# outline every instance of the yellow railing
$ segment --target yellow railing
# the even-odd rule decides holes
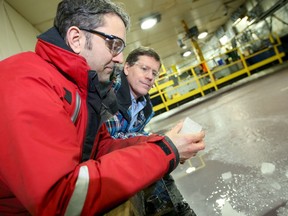
[[[163,111],[167,111],[176,106],[180,103],[194,97],[202,97],[211,92],[216,91],[224,85],[228,83],[229,84],[238,78],[250,76],[253,71],[271,63],[277,61],[281,64],[283,62],[282,58],[286,55],[278,50],[281,45],[280,38],[274,33],[273,35],[269,35],[268,38],[270,42],[269,46],[263,48],[254,53],[244,54],[237,48],[220,55],[204,61],[197,65],[189,67],[176,71],[171,74],[167,74],[164,67],[162,75],[155,83],[155,87],[150,90],[149,92],[153,105],[154,103],[153,110],[156,112],[161,110]],[[223,56],[229,56],[229,53],[234,53],[234,58],[227,58],[225,63]],[[218,64],[214,64],[218,58]]]

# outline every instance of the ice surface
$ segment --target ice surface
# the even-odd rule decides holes
[[[231,164],[235,164],[243,166],[255,167],[256,163],[261,165],[262,162],[272,162],[281,158],[287,158],[287,150],[281,147],[287,143],[286,139],[287,135],[276,137],[272,129],[267,131],[267,128],[273,128],[276,123],[278,128],[286,128],[285,134],[287,134],[288,121],[286,116],[281,115],[276,117],[274,116],[270,118],[251,118],[244,121],[240,120],[235,120],[232,122],[222,121],[226,118],[226,113],[222,115],[208,115],[213,117],[212,121],[217,122],[212,126],[204,120],[201,120],[201,124],[205,125],[205,129],[209,129],[205,137],[205,142],[208,144],[213,143],[213,145],[207,145],[204,152],[210,152],[207,159],[212,160],[219,160]],[[276,145],[271,145],[272,142],[280,143]],[[243,157],[241,153],[245,153]],[[242,160],[244,156],[246,160]],[[241,158],[239,155],[240,152]]]
[[[275,165],[271,163],[267,163],[266,162],[262,163],[261,168],[262,175],[263,174],[272,174],[275,170]]]
[[[187,133],[200,132],[202,130],[202,126],[188,117],[186,117],[184,121],[183,126],[180,132],[181,133]]]

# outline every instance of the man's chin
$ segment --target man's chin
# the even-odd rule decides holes
[[[148,94],[149,91],[145,89],[146,90],[143,90],[140,92],[143,97],[145,95]]]
[[[103,83],[106,83],[111,81],[111,73],[109,74],[105,73],[107,74],[103,74],[105,75],[99,77],[99,81]]]

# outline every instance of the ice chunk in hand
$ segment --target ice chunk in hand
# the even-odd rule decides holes
[[[271,163],[267,163],[266,162],[262,163],[261,168],[262,175],[263,174],[272,174],[275,170],[275,165]]]
[[[181,134],[186,133],[196,133],[201,131],[202,130],[202,126],[188,117],[186,117],[183,123],[183,126],[181,130],[180,131]]]

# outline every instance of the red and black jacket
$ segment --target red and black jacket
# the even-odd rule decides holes
[[[37,39],[36,52],[25,52],[6,59],[0,62],[0,93],[0,110],[1,114],[0,131],[1,143],[0,148],[0,215],[9,215],[13,214],[26,215],[99,215],[113,208],[174,169],[178,165],[179,159],[178,153],[174,145],[164,136],[137,137],[124,140],[115,140],[111,138],[105,126],[93,125],[94,129],[99,127],[97,134],[89,140],[90,149],[88,153],[90,157],[83,161],[83,147],[89,135],[88,131],[93,123],[92,115],[97,115],[88,108],[89,67],[84,58],[72,52],[66,45],[54,27]]]

